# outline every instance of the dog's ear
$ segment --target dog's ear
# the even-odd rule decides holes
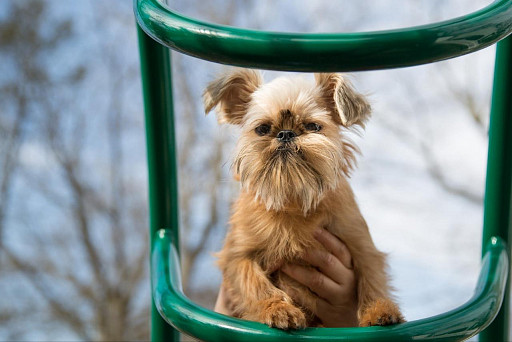
[[[236,69],[230,73],[222,76],[208,85],[203,94],[203,100],[206,114],[208,114],[213,108],[217,106],[218,120],[221,123],[240,124],[248,110],[248,106],[251,100],[252,94],[262,83],[262,77],[259,71],[248,69]]]
[[[342,75],[334,73],[316,73],[315,78],[318,87],[320,87],[322,100],[325,106],[331,111],[335,122],[346,127],[356,124],[364,127],[364,124],[370,115],[371,107],[364,96],[355,91],[349,81],[345,79]]]

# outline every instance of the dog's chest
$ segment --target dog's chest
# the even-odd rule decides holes
[[[261,243],[258,244],[258,250],[256,254],[260,264],[265,271],[271,271],[282,266],[285,262],[299,262],[306,251],[310,249],[318,246],[318,242],[314,239],[313,234],[314,230],[323,226],[326,219],[324,215],[310,215],[309,217],[288,215],[280,215],[267,223],[268,232],[259,238],[257,234],[251,235],[256,239],[261,238]]]

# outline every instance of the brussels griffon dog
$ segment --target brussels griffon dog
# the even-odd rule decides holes
[[[363,96],[355,91],[347,80],[339,74],[315,74],[315,83],[302,78],[278,78],[264,85],[259,71],[237,69],[208,84],[203,96],[206,114],[216,107],[219,122],[239,125],[242,131],[237,147],[232,167],[235,178],[241,182],[241,192],[232,209],[229,231],[223,248],[218,255],[228,307],[235,317],[261,322],[282,329],[299,329],[308,326],[321,326],[319,319],[310,311],[291,300],[298,296],[311,305],[315,304],[314,293],[278,269],[285,263],[302,263],[301,258],[307,250],[323,248],[312,235],[316,227],[324,227],[346,244],[351,254],[357,285],[359,326],[395,324],[404,321],[399,309],[391,298],[386,267],[385,255],[376,249],[347,180],[349,173],[354,166],[357,147],[345,136],[348,129],[363,127],[370,115],[370,106]]]

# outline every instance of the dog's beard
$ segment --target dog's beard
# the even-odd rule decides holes
[[[281,144],[274,141],[256,141],[242,138],[239,144],[239,149],[234,164],[235,172],[239,175],[243,189],[255,195],[255,200],[260,201],[265,205],[266,209],[280,211],[291,207],[301,209],[305,216],[310,210],[315,209],[327,191],[336,188],[341,177],[348,174],[354,161],[355,146],[344,141],[334,143],[324,136],[319,136],[302,137],[298,143],[291,143]]]

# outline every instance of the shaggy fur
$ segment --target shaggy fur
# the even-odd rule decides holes
[[[362,127],[370,115],[370,107],[365,98],[354,90],[344,77],[338,74],[315,74],[315,84],[301,78],[278,78],[264,85],[260,74],[252,70],[238,69],[211,83],[204,92],[204,102],[207,113],[216,106],[219,122],[240,125],[242,133],[237,145],[232,171],[241,183],[241,192],[233,207],[229,231],[223,248],[218,255],[229,307],[235,317],[262,322],[281,329],[294,329],[321,325],[319,319],[306,309],[293,302],[289,294],[298,294],[313,306],[315,301],[312,291],[278,270],[286,262],[301,263],[301,256],[310,248],[324,248],[313,238],[313,231],[318,227],[324,227],[345,242],[350,251],[357,281],[358,315],[361,326],[393,324],[404,321],[401,313],[391,298],[386,271],[385,255],[376,249],[346,178],[354,166],[357,149],[344,135],[347,129]],[[293,132],[296,136],[288,142],[281,142],[275,137],[284,130]]]

